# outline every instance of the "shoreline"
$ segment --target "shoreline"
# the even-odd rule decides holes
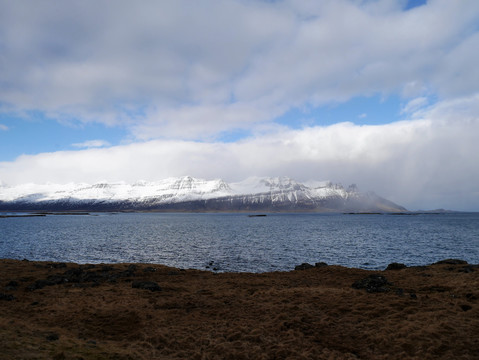
[[[81,264],[0,259],[0,347],[8,359],[260,359],[416,359],[476,358],[479,351],[479,266],[455,260],[418,267],[391,266],[389,270],[375,271],[343,267],[335,265],[301,266],[292,271],[264,273],[218,273],[202,270],[173,268],[155,264]]]
[[[161,209],[141,210],[133,209],[116,209],[100,210],[91,208],[71,209],[31,209],[27,208],[23,209],[13,208],[0,210],[0,216],[4,218],[12,217],[48,215],[84,215],[105,214],[200,214],[237,214],[255,217],[259,215],[297,214],[340,215],[402,215],[434,215],[457,214],[479,213],[478,211],[443,210],[444,209],[434,210],[417,210],[395,211],[358,211],[336,210],[323,210],[291,209],[286,210],[276,209],[238,210],[193,210]],[[4,214],[15,214],[13,215],[2,215]],[[14,215],[16,214],[24,214],[22,215]]]
[[[87,261],[83,262],[78,262],[67,260],[63,260],[16,258],[0,258],[0,262],[5,261],[10,261],[26,263],[35,263],[38,268],[39,264],[49,264],[55,268],[61,268],[69,266],[74,266],[85,267],[134,265],[141,266],[156,266],[174,269],[180,271],[203,271],[216,274],[249,274],[253,275],[270,274],[277,274],[288,273],[293,271],[302,270],[327,266],[341,268],[347,270],[357,270],[371,272],[381,272],[389,270],[412,269],[422,269],[438,265],[462,265],[467,268],[479,270],[479,263],[475,264],[462,259],[451,258],[440,260],[430,263],[420,264],[410,264],[399,262],[393,262],[385,265],[374,267],[367,267],[371,265],[367,263],[358,266],[341,264],[332,264],[321,261],[313,263],[309,263],[305,262],[288,268],[273,269],[264,271],[244,270],[226,270],[213,260],[204,262],[204,266],[198,267],[183,267],[154,262],[136,262],[120,261],[110,262],[101,260],[92,262]]]

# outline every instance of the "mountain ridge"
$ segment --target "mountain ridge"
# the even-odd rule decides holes
[[[228,183],[221,179],[207,180],[186,176],[155,181],[140,181],[130,184],[123,182],[99,182],[94,184],[80,183],[58,184],[26,184],[11,186],[0,184],[0,210],[40,210],[55,211],[74,210],[97,211],[117,211],[121,210],[140,211],[285,211],[334,212],[350,211],[361,212],[400,212],[407,211],[405,208],[379,196],[372,192],[363,193],[354,185],[345,188],[340,184],[329,182],[317,182],[309,186],[288,177],[254,177],[235,183]]]

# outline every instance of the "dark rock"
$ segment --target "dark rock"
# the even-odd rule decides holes
[[[328,266],[328,264],[324,262],[317,262],[316,264],[315,262],[315,267],[320,268],[318,267],[323,267]]]
[[[148,272],[156,272],[157,270],[156,268],[152,267],[147,267],[143,269],[143,272],[147,273]]]
[[[27,291],[32,291],[43,288],[47,286],[51,286],[66,283],[77,283],[85,281],[89,273],[85,272],[79,268],[68,269],[63,275],[52,275],[45,279],[38,280],[33,283],[26,288]],[[98,277],[94,274],[95,279]],[[89,280],[93,281],[93,279],[87,279]]]
[[[104,271],[100,272],[93,271],[90,271],[83,273],[81,277],[80,278],[80,282],[93,282],[97,283],[105,281],[106,279],[110,277],[109,273]]]
[[[129,266],[127,270],[121,271],[115,271],[113,267],[105,266],[97,270],[87,271],[83,270],[86,268],[75,268],[67,270],[63,275],[67,282],[84,284],[85,283],[93,283],[98,284],[106,282],[115,283],[117,282],[119,278],[125,278],[135,276],[134,271],[138,268],[134,264],[133,266]]]
[[[436,292],[441,293],[449,291],[451,291],[451,289],[452,288],[438,285],[433,285],[435,286],[431,286],[422,288],[422,290],[432,292]]]
[[[64,353],[65,352],[62,352],[57,354],[52,357],[52,360],[65,360],[67,359]],[[84,358],[77,359],[79,358],[75,358],[78,360],[82,359]]]
[[[458,270],[459,272],[470,273],[475,271],[475,267],[471,265],[467,265],[469,266],[466,266]]]
[[[65,276],[71,280],[69,281],[73,281],[70,279],[73,279],[77,277],[80,277],[84,272],[85,271],[81,268],[74,268],[70,269],[65,272],[64,271],[64,276]]]
[[[128,266],[128,271],[134,273],[136,270],[137,272],[138,266],[134,264],[133,264],[132,264]]]
[[[76,283],[72,285],[72,287],[81,288],[91,288],[100,286],[100,283],[96,282],[91,282],[93,283]]]
[[[54,341],[59,340],[59,335],[55,333],[51,333],[47,335],[46,338],[49,341]]]
[[[414,293],[410,293],[410,298],[413,299],[417,299],[417,295]]]
[[[471,293],[467,293],[466,296],[466,298],[470,301],[477,300],[478,298],[475,294]]]
[[[5,289],[8,290],[16,290],[19,285],[17,281],[13,281],[13,280],[9,282],[6,285]]]
[[[71,283],[77,283],[84,282],[89,273],[83,270],[85,269],[82,268],[73,268],[68,270],[62,275]]]
[[[48,280],[37,280],[32,284],[28,286],[27,286],[26,290],[28,291],[32,291],[36,290],[41,289],[47,286],[52,285]]]
[[[465,304],[461,305],[460,306],[463,311],[467,311],[472,309],[473,308],[469,305]]]
[[[47,278],[48,284],[48,286],[56,285],[68,282],[68,279],[63,276],[57,275],[52,275]]]
[[[134,276],[134,273],[137,269],[137,265],[131,264],[127,270],[121,271],[115,270],[115,268],[111,266],[103,266],[100,268],[96,268],[93,266],[83,266],[67,269],[62,275],[54,274],[56,275],[51,275],[46,279],[42,280],[38,280],[34,283],[28,286],[26,290],[31,291],[43,288],[42,287],[69,283],[74,285],[72,286],[85,287],[97,286],[104,282],[115,283],[121,278],[126,278]],[[92,269],[94,270],[87,271],[87,270]]]
[[[420,271],[427,271],[428,269],[428,267],[426,266],[421,265],[419,266],[413,266],[410,268]]]
[[[313,268],[314,266],[308,263],[302,263],[302,264],[295,266],[295,270],[305,270]]]
[[[142,289],[149,290],[153,292],[156,291],[160,291],[162,290],[160,286],[155,282],[147,281],[134,281],[132,284],[132,288],[137,288]]]
[[[128,268],[128,270],[120,272],[115,274],[111,274],[108,279],[110,282],[114,281],[115,283],[118,278],[131,277],[135,276],[135,271],[129,270]]]
[[[15,299],[15,297],[14,296],[10,294],[0,293],[0,300],[11,301]]]
[[[404,264],[400,263],[393,262],[395,263],[391,263],[387,266],[386,270],[400,270],[408,267]]]
[[[467,265],[468,263],[468,262],[463,260],[457,259],[444,259],[446,260],[442,260],[435,263],[433,265],[445,264],[454,265]]]
[[[110,274],[106,271],[86,271],[81,274],[78,280],[78,282],[92,282],[97,283],[105,281],[106,279],[110,277]]]
[[[402,296],[404,295],[404,290],[402,288],[397,288],[399,289],[396,289],[395,293],[397,294],[395,295]]]
[[[352,284],[352,287],[356,289],[366,289],[367,292],[372,293],[382,292],[386,292],[390,290],[387,286],[392,284],[388,282],[384,276],[377,274],[372,274],[365,278],[357,281]]]
[[[67,267],[66,263],[50,263],[49,262],[48,267],[57,269],[61,268],[65,268]]]

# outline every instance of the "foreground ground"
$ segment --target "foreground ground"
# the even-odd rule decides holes
[[[182,270],[147,264],[85,265],[8,260],[0,260],[0,359],[479,359],[479,267],[454,261],[423,267],[406,268],[376,272],[332,266],[322,266],[288,272],[258,274],[216,273],[193,270]]]

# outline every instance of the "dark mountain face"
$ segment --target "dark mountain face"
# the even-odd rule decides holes
[[[361,193],[354,184],[346,190],[340,185],[328,183],[318,187],[309,187],[288,178],[274,178],[260,179],[253,183],[249,180],[247,188],[244,183],[228,184],[221,180],[208,181],[185,177],[155,183],[113,184],[77,185],[66,190],[53,186],[38,191],[22,192],[14,188],[4,188],[3,196],[0,188],[0,211],[167,211],[262,211],[285,212],[303,211],[316,212],[399,212],[408,210],[373,193]]]

